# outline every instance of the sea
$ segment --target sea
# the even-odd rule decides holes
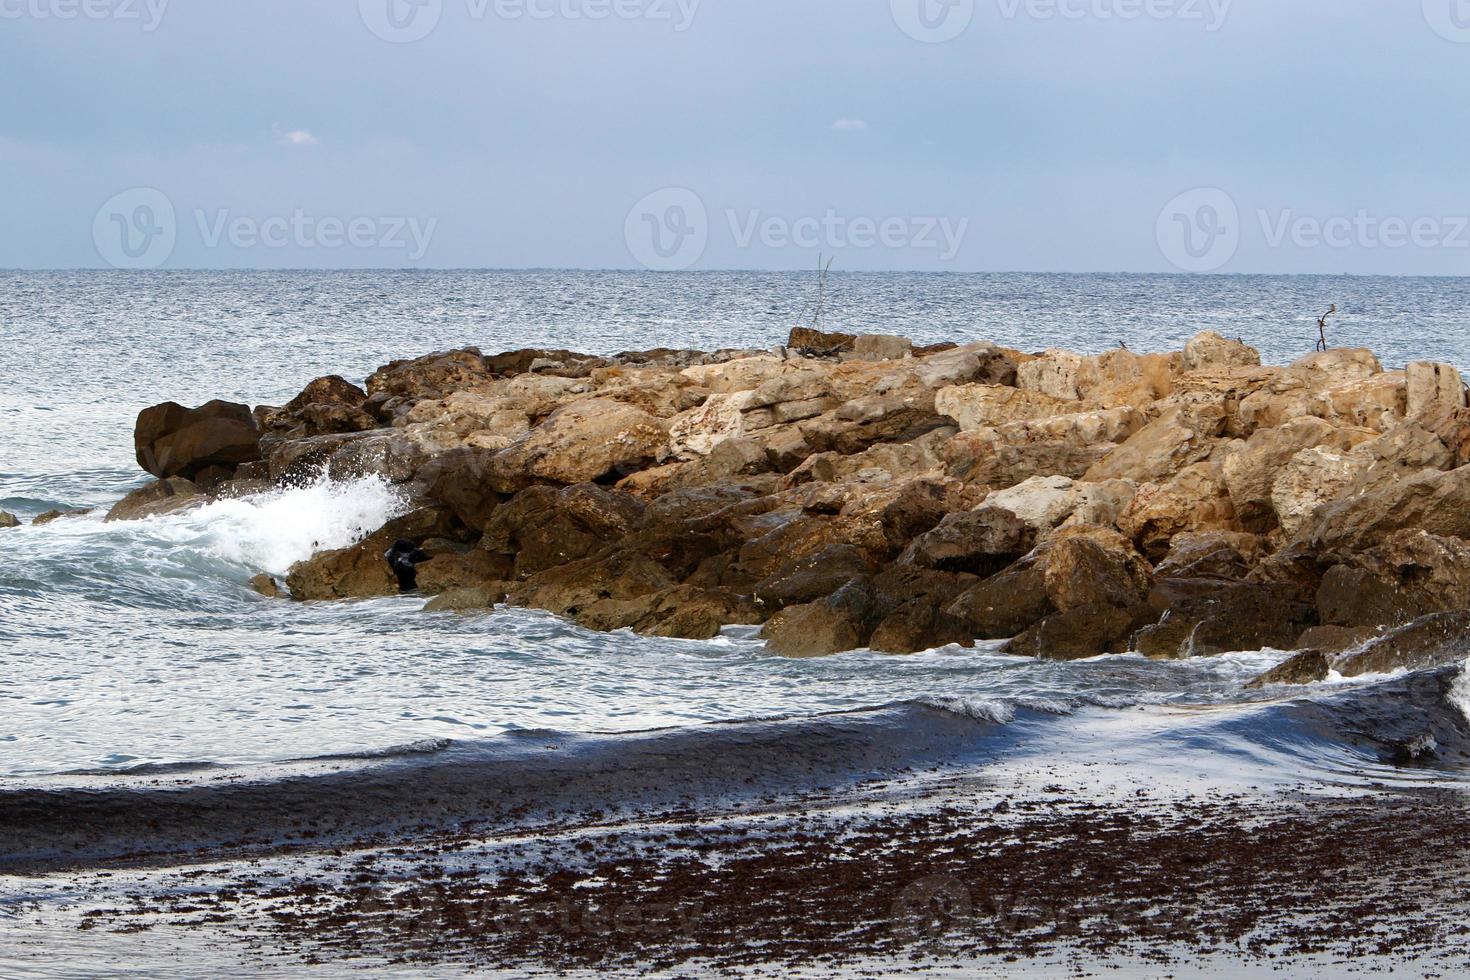
[[[823,782],[913,768],[934,751],[930,717],[937,711],[1012,737],[987,741],[981,768],[998,757],[1089,761],[1188,786],[1461,781],[1454,768],[1403,777],[1361,744],[1301,723],[1302,705],[1343,705],[1403,678],[1334,679],[1301,692],[1247,690],[1246,682],[1287,655],[1263,649],[1161,664],[1126,655],[1065,664],[1006,657],[992,643],[896,658],[865,652],[801,661],[770,656],[750,629],[732,629],[710,642],[593,633],[539,611],[502,609],[481,617],[425,613],[421,597],[304,605],[261,598],[247,584],[260,571],[279,575],[317,551],[350,545],[408,507],[398,490],[380,480],[320,481],[139,522],[104,524],[102,511],[148,479],[133,459],[132,426],[139,409],[164,401],[284,404],[314,377],[335,373],[359,383],[381,363],[445,349],[569,348],[599,354],[650,348],[771,348],[812,317],[818,286],[810,273],[555,271],[147,272],[0,272],[0,506],[24,524],[0,533],[0,799],[35,786],[82,793],[166,774],[231,772],[267,782],[319,759],[480,759],[537,752],[535,739],[570,739],[616,758],[620,744],[656,731],[675,760],[682,744],[696,757],[719,726],[779,724],[794,752],[809,738],[818,757],[836,719],[884,718],[884,758],[837,753],[818,766]],[[1021,349],[1171,351],[1202,329],[1241,338],[1279,365],[1313,351],[1323,313],[1332,346],[1370,346],[1389,368],[1425,358],[1470,367],[1470,279],[1321,277],[836,273],[827,282],[822,323],[831,330],[901,334],[919,343],[990,341]],[[732,784],[766,771],[770,759],[737,753],[723,760]],[[1465,721],[1455,703],[1416,706],[1452,728]],[[95,513],[31,528],[37,513],[83,508]],[[25,975],[50,975],[32,959]]]

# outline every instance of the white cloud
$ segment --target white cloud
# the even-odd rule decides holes
[[[296,146],[316,145],[319,141],[311,132],[303,129],[286,130],[276,123],[273,127],[273,132],[278,140],[285,145]]]
[[[863,120],[845,118],[836,120],[833,124],[832,128],[837,131],[844,132],[856,132],[867,131],[869,127],[867,122]]]

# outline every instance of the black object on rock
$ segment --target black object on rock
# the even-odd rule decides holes
[[[429,555],[408,541],[400,539],[385,554],[385,558],[397,579],[401,593],[411,593],[417,588],[417,576],[416,565],[429,560]]]

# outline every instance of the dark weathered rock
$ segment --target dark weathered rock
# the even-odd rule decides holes
[[[857,337],[853,334],[826,332],[812,328],[798,327],[791,329],[786,346],[792,350],[810,356],[832,356],[843,352],[852,351]]]
[[[1168,554],[1155,571],[1160,577],[1183,578],[1219,578],[1235,580],[1246,579],[1261,556],[1263,550],[1260,537],[1247,533],[1220,531],[1182,533],[1171,540]]]
[[[1382,542],[1392,533],[1404,529],[1419,529],[1444,537],[1470,538],[1470,466],[1447,472],[1427,470],[1374,492],[1354,496],[1319,508],[1304,531],[1306,539],[1320,555],[1345,556],[1366,550]]]
[[[266,413],[262,421],[264,429],[296,438],[336,433],[348,433],[369,430],[378,426],[379,421],[365,409],[367,393],[339,376],[334,375],[312,380],[297,397],[280,409]]]
[[[130,493],[110,509],[105,519],[109,522],[136,520],[184,511],[204,504],[208,500],[194,483],[186,479],[176,477],[168,479],[157,480]]]
[[[1074,608],[1107,605],[1128,609],[1143,605],[1152,585],[1152,569],[1127,540],[1114,530],[1095,526],[1080,525],[1065,529],[1051,540],[1042,557],[1044,586],[1052,604],[1059,610],[1066,611]]]
[[[1359,651],[1346,654],[1334,661],[1333,668],[1346,677],[1389,672],[1402,669],[1417,670],[1461,661],[1470,656],[1470,610],[1458,610],[1428,616],[1394,630],[1382,637],[1367,644]]]
[[[813,603],[789,607],[772,617],[761,633],[769,651],[786,657],[810,657],[830,655],[863,647],[884,617],[883,603],[869,583],[857,579],[826,599]]]
[[[313,601],[390,596],[399,593],[398,584],[383,555],[396,540],[403,539],[415,544],[426,539],[453,535],[457,528],[451,514],[439,508],[422,508],[388,522],[385,526],[356,545],[319,554],[292,567],[285,582],[294,600]]]
[[[490,380],[491,376],[479,351],[473,347],[467,349],[432,354],[413,359],[394,361],[375,372],[367,379],[366,390],[375,405],[381,406],[394,399],[401,399],[410,403],[427,399],[441,399],[457,391],[465,390]]]
[[[92,508],[66,511],[54,510],[43,513],[32,519],[32,526],[44,526],[62,518],[77,517],[92,513]]]
[[[1309,628],[1299,637],[1295,645],[1298,650],[1314,650],[1333,655],[1357,648],[1380,635],[1380,631],[1370,627],[1349,627],[1327,625]]]
[[[1119,653],[1127,650],[1129,636],[1147,615],[1147,608],[1143,606],[1129,609],[1110,604],[1096,604],[1073,607],[1047,616],[1007,644],[1003,652],[1015,655],[1065,661],[1090,658],[1108,653]]]
[[[848,544],[834,544],[780,565],[772,574],[755,585],[753,593],[757,601],[767,608],[777,608],[809,602],[831,594],[853,579],[872,572],[872,563],[862,551]]]
[[[508,598],[511,605],[542,609],[571,618],[578,618],[582,611],[603,600],[622,600],[633,599],[659,592],[679,584],[666,568],[645,555],[631,551],[618,552],[586,558],[540,572],[514,587]]]
[[[251,578],[249,584],[252,590],[265,597],[275,599],[286,598],[287,594],[277,579],[272,575],[261,573]]]
[[[1363,552],[1347,556],[1347,562],[1326,571],[1316,598],[1321,621],[1328,625],[1381,629],[1401,625],[1432,613],[1470,607],[1470,543],[1460,539],[1441,537],[1417,530],[1391,532],[1382,543]]]
[[[511,578],[512,560],[504,556],[476,548],[460,552],[450,552],[434,555],[426,562],[417,567],[417,583],[419,591],[431,595],[469,588],[481,588],[490,583],[501,583]]]
[[[488,583],[476,586],[462,587],[440,593],[425,604],[423,611],[428,613],[447,612],[465,613],[490,611],[505,599],[507,593],[505,583]]]
[[[763,621],[764,615],[749,599],[722,589],[704,589],[687,584],[631,598],[600,600],[578,611],[576,618],[579,624],[588,628],[606,631],[628,628],[642,635],[687,639],[709,639],[718,635],[723,627],[729,625],[752,625]]]
[[[1034,558],[1024,560],[972,587],[955,599],[945,611],[966,620],[978,639],[1007,639],[1018,635],[1055,610],[1045,587],[1044,570]]]
[[[1210,579],[1160,579],[1148,599],[1159,621],[1140,630],[1134,638],[1134,648],[1152,658],[1185,658],[1261,648],[1292,649],[1303,631],[1317,624],[1314,608],[1292,585],[1225,581]]]
[[[213,401],[193,410],[170,401],[144,410],[138,415],[134,436],[137,462],[146,471],[159,478],[180,477],[192,479],[209,470],[217,471],[226,478],[241,464],[259,460],[261,432],[249,406],[220,401]]]
[[[971,648],[974,644],[973,631],[965,620],[944,612],[926,599],[918,598],[904,603],[884,619],[873,633],[868,645],[874,651],[892,654],[911,654],[953,645]]]
[[[15,515],[5,511],[0,511],[0,529],[6,529],[18,527],[21,523]]]
[[[645,506],[631,495],[592,484],[581,484],[560,489],[547,486],[530,487],[494,511],[485,525],[480,548],[503,556],[514,563],[514,578],[523,579],[541,571],[587,557],[597,551],[628,536],[641,521]]]
[[[900,562],[925,568],[987,576],[997,573],[1030,551],[1034,543],[1035,531],[1011,511],[996,507],[985,507],[978,510],[949,514],[934,529],[915,538],[900,558]]]
[[[1326,679],[1331,671],[1331,657],[1325,652],[1308,649],[1298,653],[1283,663],[1261,675],[1246,685],[1247,689],[1260,689],[1272,684],[1299,685],[1315,683]]]

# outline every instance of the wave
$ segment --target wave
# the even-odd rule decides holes
[[[1470,677],[1457,665],[1353,687],[1327,687],[1278,701],[1227,705],[1116,709],[927,698],[822,715],[712,724],[612,736],[524,730],[484,741],[425,740],[384,750],[244,768],[209,766],[42,778],[0,786],[0,873],[32,873],[100,863],[246,855],[288,847],[348,844],[432,831],[493,832],[546,821],[632,818],[646,813],[757,806],[792,793],[841,798],[872,780],[897,780],[898,792],[921,773],[1055,772],[1057,768],[1128,770],[1162,784],[1182,772],[1196,785],[1201,772],[1234,787],[1305,785],[1373,787],[1450,781],[1463,786],[1470,754]]]

